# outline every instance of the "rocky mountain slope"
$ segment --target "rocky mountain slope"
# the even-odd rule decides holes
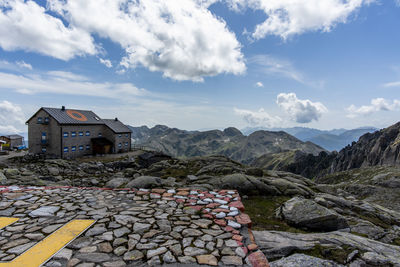
[[[260,128],[247,128],[242,131],[246,135],[250,134],[257,130],[282,131],[286,132],[305,142],[309,141],[322,147],[330,151],[338,151],[354,141],[357,141],[362,134],[374,132],[379,129],[372,127],[363,127],[350,130],[342,129],[325,130],[321,130],[310,128],[303,127],[281,128],[274,128],[270,129],[264,128],[258,127]]]
[[[333,152],[329,154],[325,153],[321,153],[317,156],[299,152],[290,158],[287,154],[285,159],[285,157],[278,155],[269,156],[265,155],[254,161],[253,165],[260,168],[282,170],[288,171],[303,175],[310,178],[323,176],[332,173],[371,166],[400,166],[400,122],[387,128],[371,133],[367,133],[360,137],[359,141],[347,146],[338,152]],[[279,161],[280,157],[285,160]]]
[[[264,154],[277,153],[287,151],[298,150],[316,155],[324,149],[310,142],[303,142],[292,136],[284,132],[257,131],[245,137],[238,129],[231,127],[222,131],[218,130],[206,131],[202,132],[196,131],[186,131],[159,125],[150,129],[145,126],[139,127],[131,127],[133,132],[132,137],[135,141],[135,143],[153,148],[175,157],[187,157],[211,155],[223,155],[240,162],[245,163],[249,163]]]
[[[126,157],[118,159],[104,158],[92,158],[77,160],[47,160],[29,156],[19,157],[5,161],[0,164],[0,184],[5,185],[65,185],[119,188],[178,188],[182,187],[205,190],[224,189],[235,189],[239,191],[247,211],[253,222],[253,232],[260,249],[268,256],[272,266],[298,266],[295,262],[302,262],[301,266],[396,266],[400,264],[400,211],[396,206],[390,207],[384,202],[376,203],[374,199],[366,200],[357,199],[356,195],[344,190],[332,191],[330,185],[321,185],[301,176],[286,172],[274,171],[264,171],[258,168],[250,167],[221,156],[197,157],[185,159],[172,158],[162,154],[137,151]]]

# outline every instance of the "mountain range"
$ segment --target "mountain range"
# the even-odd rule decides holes
[[[144,145],[163,152],[175,157],[187,157],[213,155],[213,154],[226,156],[242,163],[248,164],[257,158],[263,155],[299,150],[307,154],[317,155],[325,149],[311,142],[304,142],[285,132],[281,131],[256,131],[247,136],[243,135],[238,129],[231,127],[224,130],[198,131],[187,131],[160,125],[151,128],[145,126],[137,127],[130,127],[135,144]]]
[[[242,130],[243,135],[248,135],[256,131],[262,130],[271,131],[283,131],[288,133],[294,136],[304,142],[309,141],[320,146],[329,151],[338,151],[346,146],[351,143],[358,140],[359,137],[366,133],[374,132],[379,129],[372,127],[362,127],[354,129],[349,130],[345,129],[321,130],[312,128],[301,127],[283,128],[265,128],[261,127],[251,128],[249,127]]]
[[[299,151],[294,155],[290,155],[283,153],[268,155],[264,155],[253,162],[253,166],[259,167],[268,170],[283,170],[302,175],[310,178],[321,177],[328,174],[355,169],[360,168],[378,166],[400,166],[400,122],[391,126],[372,133],[367,133],[361,136],[358,141],[346,146],[338,152],[327,153],[323,152],[316,156]]]

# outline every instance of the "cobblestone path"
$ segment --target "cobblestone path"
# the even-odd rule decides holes
[[[0,262],[11,262],[20,255],[69,222],[78,219],[92,219],[96,222],[78,237],[46,262],[43,266],[77,266],[81,267],[102,266],[108,267],[133,266],[269,266],[265,256],[258,250],[250,230],[251,222],[249,216],[243,213],[244,208],[236,191],[223,190],[219,191],[202,191],[185,188],[167,190],[163,189],[116,190],[66,187],[60,188],[10,186],[12,187],[0,187],[0,217],[20,218],[19,220],[0,230]]]

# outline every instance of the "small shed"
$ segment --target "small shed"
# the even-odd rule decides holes
[[[6,135],[0,136],[0,140],[5,141],[5,145],[3,145],[3,149],[7,149],[6,148],[10,149],[17,148],[25,144],[23,143],[24,137],[20,135],[15,134],[13,135]]]

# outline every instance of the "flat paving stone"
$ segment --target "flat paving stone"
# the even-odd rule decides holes
[[[253,266],[253,262],[259,264],[262,255],[247,252],[248,247],[257,246],[248,239],[247,227],[251,225],[250,218],[244,213],[239,194],[234,190],[207,191],[187,188],[177,189],[121,189],[104,190],[93,188],[58,187],[12,187],[8,188],[0,187],[0,216],[17,217],[18,221],[2,229],[0,237],[0,261],[11,261],[73,220],[93,219],[95,223],[64,248],[50,258],[44,266],[97,266],[101,267],[170,265],[175,266]]]

